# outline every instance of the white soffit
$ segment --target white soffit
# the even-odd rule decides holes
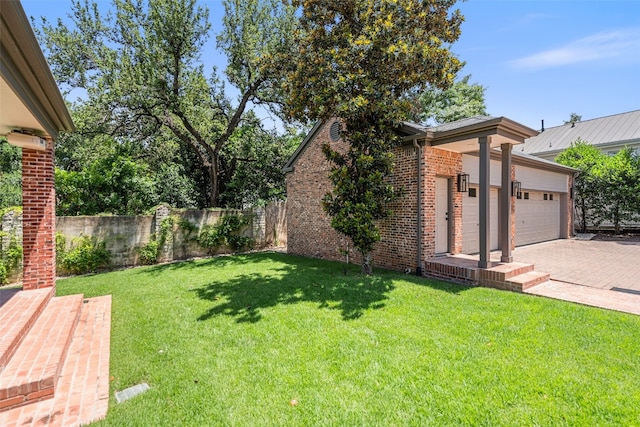
[[[43,125],[38,122],[33,115],[11,88],[3,77],[0,77],[0,135],[4,135],[9,133],[15,129],[26,129],[40,131],[43,129]]]

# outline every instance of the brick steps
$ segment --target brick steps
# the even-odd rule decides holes
[[[0,411],[22,405],[53,397],[55,388],[81,311],[83,300],[82,294],[52,298],[29,330],[23,338],[13,356],[0,375]]]
[[[550,274],[548,273],[531,271],[526,273],[510,278],[507,282],[514,286],[519,288],[518,291],[522,292],[532,287],[549,281],[550,279]]]
[[[0,376],[0,427],[47,426],[82,426],[106,417],[109,398],[109,368],[111,313],[111,295],[85,299],[80,295],[51,298],[54,289],[50,288],[45,292],[37,291],[0,290],[0,319],[12,319],[16,322],[23,317],[32,319],[31,329],[21,333],[24,328],[2,323],[2,341],[15,342],[14,338],[9,339],[6,330],[20,335],[16,349]],[[25,300],[40,300],[44,294],[46,298],[42,308],[38,302],[26,304]]]
[[[23,339],[31,328],[42,312],[52,296],[52,288],[46,288],[27,292],[23,292],[18,289],[4,290],[0,293],[0,326],[2,329],[2,333],[0,337],[0,372],[2,372],[7,365]]]
[[[550,280],[550,274],[534,271],[534,265],[521,262],[499,263],[488,269],[479,269],[477,259],[464,255],[457,255],[430,259],[425,262],[425,275],[442,279],[463,283],[519,292],[523,292],[532,287]]]

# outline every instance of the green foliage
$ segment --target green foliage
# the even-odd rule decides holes
[[[250,223],[250,218],[245,215],[224,215],[215,225],[204,225],[201,229],[197,241],[204,248],[211,254],[215,254],[220,247],[225,245],[235,251],[239,251],[253,246],[253,239],[241,235],[242,229]]]
[[[574,124],[581,121],[582,120],[582,116],[572,112],[568,121],[564,121],[564,124]]]
[[[286,6],[279,0],[228,0],[224,2],[223,32],[218,36],[218,46],[228,57],[227,79],[239,92],[238,103],[234,106],[226,95],[224,85],[215,69],[210,77],[206,77],[201,56],[210,34],[209,11],[194,0],[116,0],[107,14],[95,1],[72,0],[69,21],[52,24],[43,19],[42,26],[36,30],[54,75],[65,90],[81,89],[87,93],[86,99],[78,101],[86,110],[86,123],[95,122],[95,129],[84,128],[86,134],[109,135],[119,139],[137,141],[147,151],[172,145],[173,160],[181,162],[181,169],[157,164],[158,180],[158,193],[163,201],[185,206],[194,204],[218,207],[220,192],[231,177],[227,166],[237,160],[225,147],[238,128],[244,125],[249,104],[281,103],[279,89],[285,70],[274,60],[275,54],[291,48],[291,31],[295,18],[292,8]],[[179,197],[173,197],[171,182],[177,184]],[[176,146],[190,154],[175,153]],[[207,197],[202,200],[200,191]]]
[[[21,167],[21,149],[10,145],[5,138],[0,136],[0,209],[14,206],[18,206],[22,204]]]
[[[616,233],[620,233],[626,223],[640,219],[640,156],[629,148],[625,148],[613,156],[607,156],[591,145],[584,141],[577,139],[569,148],[558,155],[555,160],[562,164],[576,168],[579,172],[574,181],[574,193],[576,210],[582,232],[586,232],[589,225],[598,226],[603,222],[607,221],[613,224]]]
[[[223,163],[230,179],[224,183],[220,198],[222,205],[238,209],[242,209],[248,206],[263,206],[271,201],[285,199],[285,175],[282,168],[304,137],[293,129],[287,129],[285,135],[279,135],[273,131],[265,131],[255,117],[255,120],[240,127],[230,139],[228,145],[223,149],[224,159],[233,159]]]
[[[138,248],[139,257],[141,265],[149,265],[157,263],[158,255],[159,255],[160,243],[155,239],[154,235],[153,238],[146,244]]]
[[[8,273],[5,266],[3,262],[0,261],[0,285],[6,284],[8,280]]]
[[[609,222],[613,223],[615,233],[620,235],[625,223],[640,221],[640,156],[627,146],[613,156],[605,156],[604,161],[595,167],[592,173],[604,191],[600,194],[599,203],[594,206],[595,216]]]
[[[65,238],[56,236],[57,258],[57,264],[62,273],[73,274],[84,274],[101,270],[108,267],[110,263],[111,255],[106,249],[106,243],[97,241],[96,237],[82,236],[74,239],[72,243],[71,248],[67,251],[65,247]]]
[[[9,240],[9,244],[5,247],[0,244],[0,285],[5,284],[10,276],[15,273],[21,265],[23,254],[23,249],[15,233],[11,233]],[[7,236],[7,232],[0,232],[0,238]]]
[[[57,201],[57,215],[93,215],[105,213],[124,215],[131,215],[140,214],[158,202],[153,199],[154,193],[154,183],[148,178],[146,166],[123,154],[114,153],[95,160],[87,167],[77,172],[56,169],[55,173]]]
[[[416,121],[432,124],[438,124],[447,123],[478,115],[487,115],[484,91],[485,87],[477,83],[468,83],[472,75],[468,75],[457,81],[452,86],[446,89],[430,88],[418,96],[419,112],[415,116]]]
[[[458,10],[450,12],[454,0],[435,0],[424,2],[409,0],[384,0],[380,1],[350,0],[335,2],[320,0],[294,1],[302,7],[302,16],[297,33],[298,53],[291,60],[289,78],[284,88],[289,95],[288,113],[296,119],[316,121],[339,117],[344,125],[341,134],[349,145],[345,153],[325,145],[324,151],[332,165],[330,177],[334,190],[323,198],[325,210],[331,215],[333,228],[353,239],[354,246],[363,254],[363,272],[370,273],[370,252],[380,237],[376,221],[387,217],[390,213],[387,206],[397,193],[387,181],[393,170],[392,148],[399,140],[395,132],[399,124],[408,118],[411,110],[410,95],[431,87],[446,89],[452,82],[462,63],[449,51],[449,45],[458,39],[463,18]]]
[[[161,251],[165,244],[170,234],[173,235],[173,226],[175,222],[175,218],[172,215],[163,219],[160,225],[160,236],[152,235],[151,240],[146,244],[138,248],[140,263],[146,265],[156,264]]]

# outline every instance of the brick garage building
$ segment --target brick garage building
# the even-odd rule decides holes
[[[394,215],[379,223],[382,238],[373,252],[374,265],[421,274],[429,272],[430,260],[439,259],[442,255],[479,254],[478,268],[490,268],[489,250],[502,249],[501,262],[513,262],[511,251],[516,245],[569,237],[571,233],[571,204],[570,191],[574,170],[551,162],[524,155],[511,148],[538,132],[506,118],[479,116],[432,128],[406,122],[398,131],[404,143],[394,149],[395,167],[391,180],[393,185],[403,189],[402,197],[391,206]],[[330,167],[320,147],[326,142],[337,148],[346,144],[339,136],[339,120],[331,120],[316,124],[285,166],[287,174],[287,228],[289,253],[332,260],[345,260],[344,251],[350,247],[349,239],[333,230],[321,204],[322,196],[332,188],[327,177]],[[353,261],[358,262],[358,254],[351,250]],[[521,239],[519,233],[527,238]]]

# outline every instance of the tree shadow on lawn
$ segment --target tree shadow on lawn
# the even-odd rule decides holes
[[[277,266],[255,272],[247,272],[232,278],[212,282],[206,285],[192,290],[201,299],[214,302],[213,306],[198,318],[200,322],[218,315],[225,315],[235,317],[237,322],[247,322],[254,323],[262,319],[261,310],[283,304],[293,304],[301,302],[313,302],[318,304],[318,308],[340,310],[344,321],[360,318],[367,309],[379,309],[385,306],[384,302],[395,288],[393,281],[398,274],[383,270],[369,277],[359,274],[360,266],[348,265],[349,275],[344,274],[345,264],[280,254],[266,253],[251,256],[256,263],[266,259],[277,262]],[[406,280],[422,286],[426,285],[445,292],[456,294],[468,288],[464,286],[407,276]]]
[[[213,255],[209,258],[199,258],[193,259],[177,260],[163,264],[155,265],[139,270],[139,274],[144,274],[159,275],[166,272],[186,270],[191,270],[196,268],[217,267],[223,267],[230,264],[236,265],[254,263],[251,252],[246,254],[227,254]]]

